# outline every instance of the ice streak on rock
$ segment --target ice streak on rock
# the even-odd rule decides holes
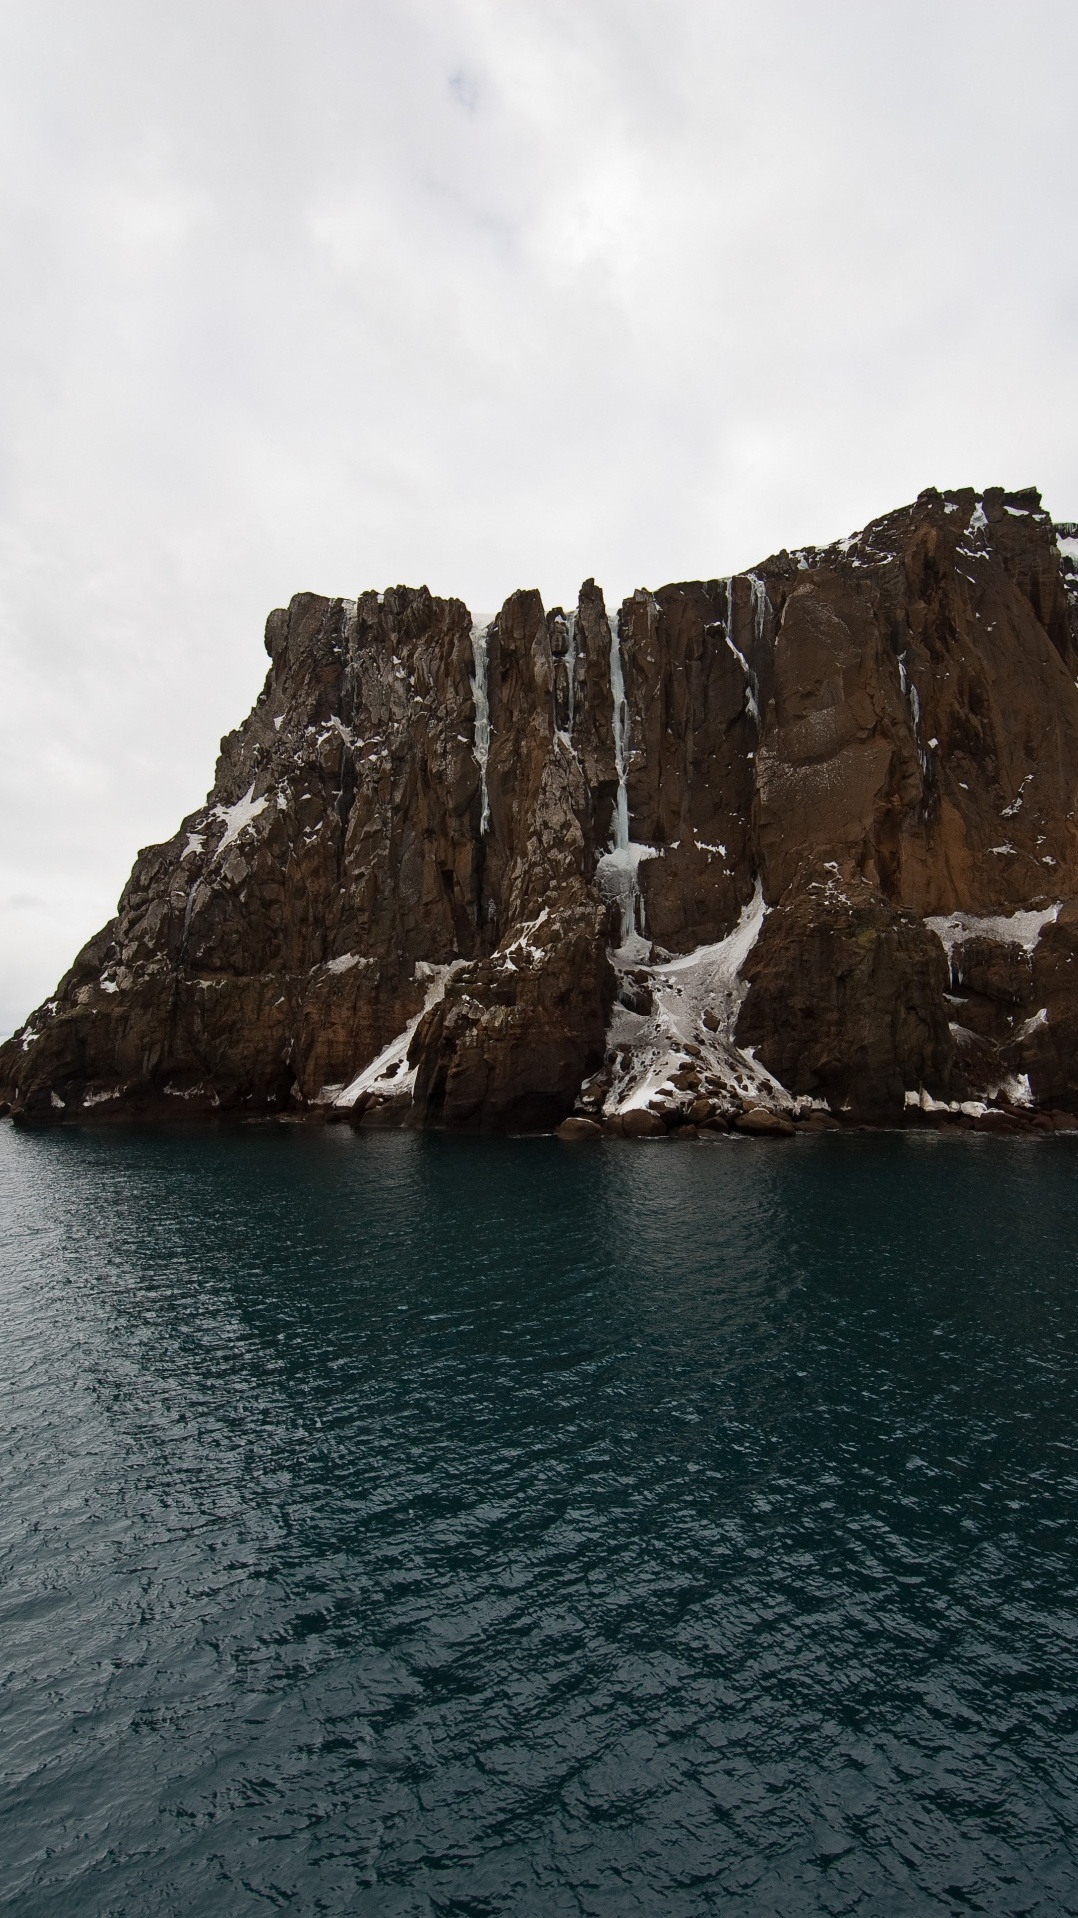
[[[480,770],[481,790],[480,834],[485,835],[489,828],[490,814],[487,775],[491,733],[490,727],[488,646],[490,622],[480,620],[472,625],[471,636],[473,667],[471,682],[475,711],[474,740],[474,754]]]
[[[746,679],[745,708],[759,729],[760,721],[757,678],[745,656],[737,646],[734,636],[735,604],[734,584],[736,575],[726,580],[727,604],[725,631],[726,645],[741,667]],[[753,581],[753,603],[755,609],[755,580]]]

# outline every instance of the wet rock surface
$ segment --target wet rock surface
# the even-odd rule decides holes
[[[763,1112],[778,1130],[824,1130],[826,1118],[978,1126],[1070,1126],[1078,1085],[1078,529],[1052,525],[1035,492],[933,492],[829,548],[774,555],[747,574],[635,592],[612,619],[593,580],[568,611],[520,591],[482,631],[462,603],[404,587],[352,601],[302,594],[267,620],[268,680],[247,722],[223,741],[211,794],[169,842],[140,852],[114,918],[81,952],[53,995],[0,1050],[0,1104],[27,1125],[114,1117],[329,1116],[357,1124],[553,1129],[569,1118],[626,1137],[746,1129],[745,1113]]]

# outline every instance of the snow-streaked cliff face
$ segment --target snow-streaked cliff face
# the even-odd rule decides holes
[[[6,1098],[18,1111],[68,1119],[84,1110],[292,1110],[392,1110],[422,1123],[547,1124],[588,1082],[593,1110],[732,1108],[749,1098],[779,1107],[826,1098],[868,1111],[905,1110],[905,1099],[1031,1074],[1031,1097],[1066,1094],[1072,1068],[1066,999],[1071,900],[1078,897],[1078,626],[1067,533],[1051,527],[1034,494],[931,495],[820,552],[781,553],[744,576],[635,592],[613,616],[591,580],[569,612],[517,592],[492,619],[406,587],[335,601],[304,593],[267,620],[268,678],[250,718],[223,742],[213,791],[168,843],[140,853],[115,921],[85,950],[55,996],[1,1053]],[[971,958],[956,978],[953,948]]]

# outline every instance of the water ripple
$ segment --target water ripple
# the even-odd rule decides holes
[[[1075,1538],[1078,1189],[1071,1141],[842,1137],[782,1146],[734,1140],[658,1148],[270,1130],[22,1135],[0,1127],[0,1473],[0,1751],[5,1829],[0,1895],[19,1914],[258,1913],[543,1914],[1075,1913],[1078,1909]]]

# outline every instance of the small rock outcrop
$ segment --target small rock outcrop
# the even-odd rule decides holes
[[[140,852],[114,918],[83,950],[53,995],[0,1050],[0,1101],[21,1124],[208,1115],[319,1117],[353,1124],[553,1130],[572,1117],[566,1136],[790,1132],[833,1114],[867,1122],[1009,1124],[1068,1130],[1078,1097],[1078,527],[1052,524],[1035,491],[933,492],[830,547],[775,555],[744,575],[635,592],[612,617],[592,580],[573,609],[546,609],[535,591],[518,592],[482,627],[461,603],[403,587],[351,601],[302,594],[267,620],[268,679],[246,724],[223,741],[211,794],[168,843]]]

